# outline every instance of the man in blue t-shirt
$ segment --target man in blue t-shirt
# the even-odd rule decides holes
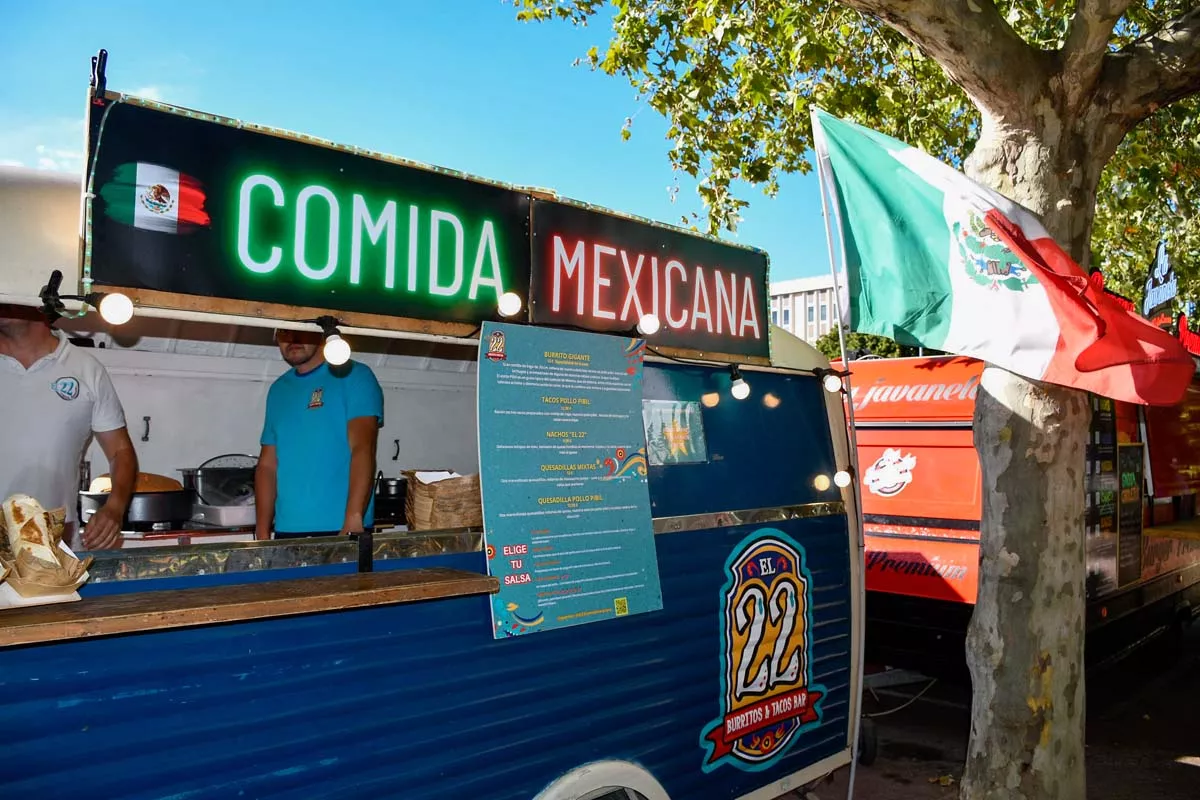
[[[280,538],[355,533],[372,527],[377,433],[384,419],[382,389],[369,366],[352,360],[335,368],[324,361],[321,335],[279,329],[275,336],[284,360],[292,367],[272,384],[268,394],[255,485],[257,514],[256,535],[258,539]]]

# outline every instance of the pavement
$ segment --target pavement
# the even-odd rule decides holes
[[[1200,624],[1194,624],[1180,637],[1158,639],[1116,663],[1094,668],[1088,672],[1087,749],[1087,800],[1198,800],[1200,796]],[[871,767],[858,766],[853,797],[862,800],[947,800],[956,798],[967,746],[970,698],[969,687],[935,685],[908,707],[898,708],[928,686],[924,683],[889,688],[867,696],[863,707],[871,714],[878,729],[879,756]],[[836,800],[847,797],[848,767],[810,792],[809,800]],[[796,794],[788,794],[778,800],[795,800]]]

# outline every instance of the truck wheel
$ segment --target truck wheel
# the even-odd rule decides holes
[[[876,725],[872,719],[863,718],[860,725],[858,763],[863,766],[870,766],[875,762],[878,752],[878,738]]]

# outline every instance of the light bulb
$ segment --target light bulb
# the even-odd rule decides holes
[[[830,393],[837,393],[841,391],[843,387],[842,379],[838,375],[831,373],[824,375],[823,382],[823,386],[826,391]]]
[[[734,398],[739,400],[743,400],[749,397],[750,393],[750,386],[744,379],[739,377],[731,383],[731,393]]]
[[[350,359],[351,351],[350,345],[338,334],[335,333],[328,336],[325,341],[323,348],[323,354],[326,362],[334,366],[339,366],[344,364]]]
[[[656,314],[652,313],[646,313],[641,316],[638,322],[637,327],[638,332],[644,336],[650,336],[658,332],[661,326],[660,320]]]
[[[521,311],[522,305],[522,300],[520,296],[514,292],[505,292],[498,298],[498,311],[501,316],[507,318],[515,316]]]
[[[823,492],[829,490],[831,483],[829,476],[824,474],[818,474],[813,481],[813,485],[816,490]]]
[[[119,293],[111,293],[104,296],[100,301],[98,309],[103,321],[113,325],[121,325],[130,321],[134,313],[134,307],[132,301],[126,295]]]
[[[851,478],[850,473],[844,470],[840,470],[834,474],[834,483],[841,488],[847,488],[851,483]]]

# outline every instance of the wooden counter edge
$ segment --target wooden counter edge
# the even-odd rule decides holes
[[[0,647],[4,647],[233,622],[496,593],[499,587],[497,579],[483,574],[445,568],[424,568],[218,586],[112,595],[84,599],[74,603],[16,608],[0,610]]]

